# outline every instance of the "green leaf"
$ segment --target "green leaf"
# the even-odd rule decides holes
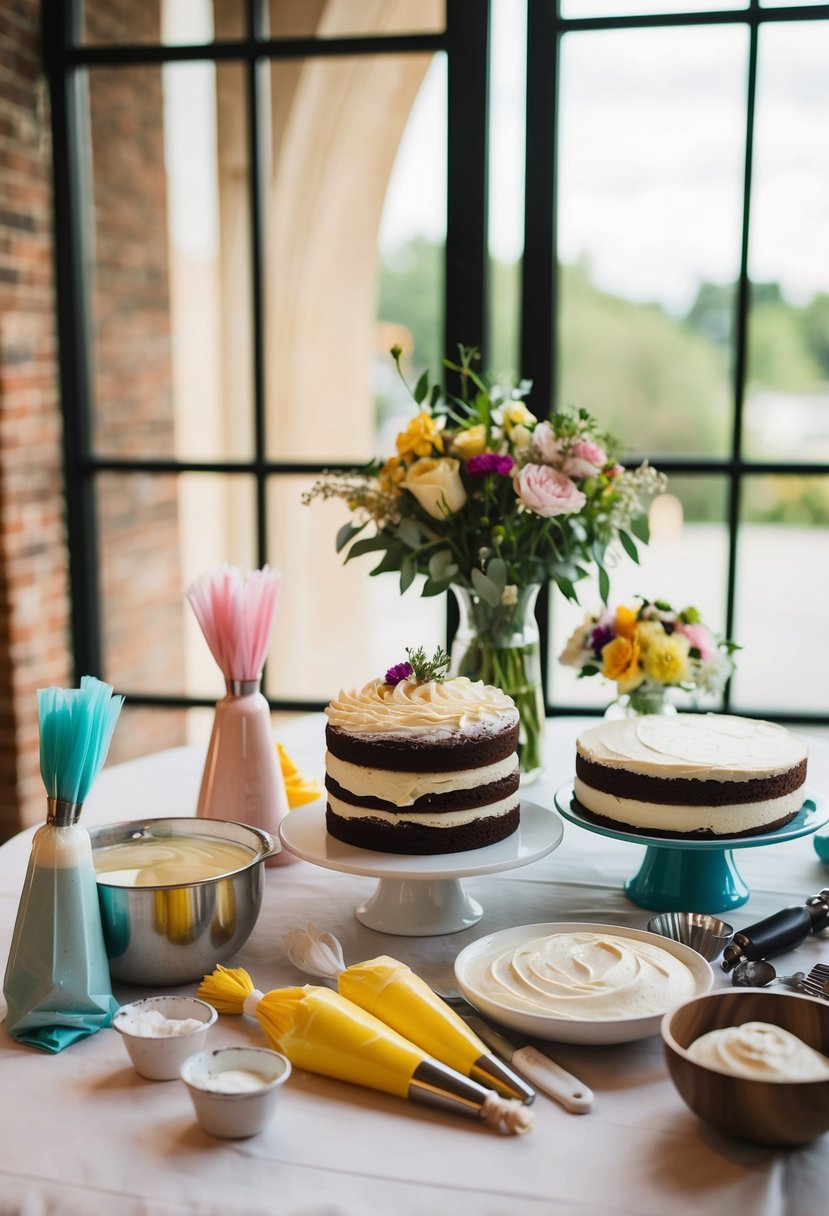
[[[373,576],[383,573],[400,571],[404,560],[408,556],[400,546],[395,545],[389,548],[385,555],[379,564],[369,572]]]
[[[338,531],[336,537],[336,552],[340,552],[347,544],[365,528],[366,523],[356,525],[350,522],[343,525]]]
[[[416,384],[413,395],[415,401],[419,406],[426,397],[429,391],[429,375],[428,371],[424,371]]]
[[[404,558],[401,564],[400,577],[400,591],[402,595],[411,585],[416,575],[416,562],[413,556],[409,555]]]
[[[492,607],[496,607],[500,601],[500,593],[494,583],[478,569],[476,568],[471,571],[471,580],[475,591],[481,599]]]
[[[630,527],[635,537],[645,544],[649,542],[650,533],[648,517],[645,513],[632,519]]]
[[[607,605],[610,594],[610,580],[605,567],[599,567],[598,573],[599,577],[599,586],[600,596],[603,603]]]
[[[397,538],[405,544],[408,548],[415,549],[419,548],[421,541],[421,534],[419,526],[414,520],[406,518],[402,520],[395,531]]]
[[[556,582],[565,598],[573,602],[578,602],[576,591],[571,581],[559,573],[554,576]]]
[[[374,551],[387,550],[392,542],[389,537],[380,535],[355,541],[351,547],[345,559],[346,563],[355,558]]]
[[[445,581],[439,581],[427,578],[423,586],[421,593],[421,598],[426,598],[436,596],[445,592],[448,588],[450,584]]]
[[[452,554],[450,549],[440,549],[431,556],[428,565],[429,577],[437,581],[441,581],[446,575],[447,568],[452,562]]]
[[[497,590],[499,598],[506,585],[507,573],[507,567],[505,562],[501,558],[495,557],[490,560],[486,568],[486,576],[495,586]]]
[[[639,555],[635,543],[628,533],[622,530],[618,533],[620,542],[628,555],[635,563],[639,564]]]

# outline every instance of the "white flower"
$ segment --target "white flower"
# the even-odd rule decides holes
[[[532,432],[524,424],[518,424],[512,428],[510,435],[510,442],[514,450],[523,450],[529,448],[532,438]]]
[[[589,659],[594,657],[588,642],[596,623],[591,616],[586,615],[582,624],[572,634],[559,658],[559,663],[581,669]]]
[[[501,604],[505,606],[515,606],[518,602],[518,592],[517,585],[511,584],[507,584],[504,589],[501,595]]]
[[[733,671],[733,664],[729,655],[723,651],[717,649],[708,660],[698,662],[696,684],[701,691],[719,695]]]

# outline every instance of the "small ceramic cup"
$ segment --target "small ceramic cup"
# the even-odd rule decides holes
[[[153,1080],[172,1080],[179,1077],[182,1063],[190,1056],[204,1048],[208,1030],[217,1019],[216,1010],[208,1003],[192,997],[171,995],[147,998],[122,1006],[114,1017],[113,1026],[121,1036],[134,1067],[141,1076]],[[199,1022],[199,1026],[179,1034],[153,1034],[150,1027],[147,1033],[137,1033],[136,1026],[142,1016],[151,1012],[160,1014],[163,1018],[174,1021],[193,1019]]]
[[[280,1088],[291,1074],[291,1064],[285,1056],[266,1048],[225,1047],[191,1056],[181,1065],[180,1076],[190,1093],[198,1121],[206,1132],[216,1137],[233,1139],[253,1136],[262,1130],[274,1113]]]

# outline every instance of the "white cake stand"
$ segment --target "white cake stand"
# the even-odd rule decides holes
[[[376,852],[350,846],[327,834],[324,803],[315,803],[294,810],[281,822],[279,834],[284,847],[302,859],[332,870],[381,879],[374,893],[354,909],[357,919],[367,927],[383,933],[405,936],[432,936],[460,931],[476,924],[484,913],[481,905],[464,891],[460,878],[493,873],[524,866],[552,852],[562,840],[563,826],[560,817],[550,810],[522,799],[519,829],[508,838],[488,847],[450,854],[414,856]]]

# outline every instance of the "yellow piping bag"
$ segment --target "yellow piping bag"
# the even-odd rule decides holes
[[[340,942],[331,934],[319,932],[310,925],[289,930],[283,937],[283,945],[290,961],[302,971],[321,978],[336,980],[340,994],[400,1033],[436,1059],[486,1087],[493,1088],[504,1096],[529,1104],[535,1099],[535,1091],[501,1060],[491,1054],[488,1048],[457,1014],[419,977],[405,964],[386,955],[346,967]]]
[[[228,969],[220,965],[199,986],[198,995],[224,1014],[256,1016],[271,1044],[299,1068],[389,1093],[409,1100],[484,1121],[510,1134],[522,1134],[533,1127],[532,1115],[521,1103],[506,1099],[431,1058],[390,1027],[330,989],[312,986],[277,989],[265,994],[257,990],[245,969]]]

